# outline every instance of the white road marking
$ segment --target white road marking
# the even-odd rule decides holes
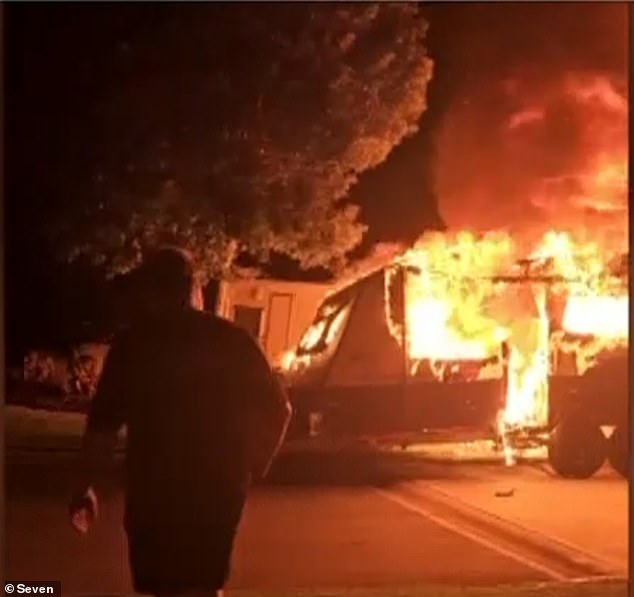
[[[544,574],[550,578],[557,581],[564,581],[569,579],[569,577],[550,567],[522,554],[502,546],[474,532],[465,529],[447,520],[436,515],[424,508],[399,495],[383,489],[376,488],[375,491],[380,495],[407,510],[413,513],[432,521],[439,526],[470,540],[471,541],[496,552],[540,573]]]
[[[513,529],[517,532],[533,536],[541,542],[547,542],[559,550],[568,552],[576,557],[582,556],[587,562],[597,565],[616,574],[627,573],[627,565],[623,566],[618,560],[600,555],[550,533],[547,534],[530,527],[522,525],[480,507],[474,506],[460,498],[449,493],[435,485],[431,485],[426,488],[435,493],[435,498],[454,508],[459,507],[466,512],[471,512],[476,515],[491,520],[495,524],[500,524]]]

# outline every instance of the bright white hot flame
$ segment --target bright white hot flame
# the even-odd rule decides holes
[[[562,326],[566,331],[574,334],[583,335],[601,336],[609,339],[620,340],[627,340],[629,331],[629,301],[627,296],[573,296],[569,297],[564,314]]]

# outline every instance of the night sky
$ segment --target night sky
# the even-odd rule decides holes
[[[583,138],[575,127],[561,133],[521,138],[506,174],[500,161],[508,152],[508,139],[502,136],[502,122],[536,98],[544,99],[571,71],[602,76],[620,93],[625,88],[627,63],[625,4],[577,3],[451,3],[425,6],[430,23],[427,49],[434,62],[434,78],[428,93],[429,106],[422,119],[419,133],[402,143],[381,166],[363,176],[350,198],[362,206],[362,218],[370,227],[360,255],[374,243],[390,241],[413,242],[426,228],[467,224],[477,214],[495,213],[509,219],[524,211],[525,191],[549,169],[556,172],[561,163],[553,159],[540,161],[540,168],[526,162],[551,150],[558,156],[565,147],[568,169],[583,164],[574,142]],[[71,142],[97,125],[100,95],[107,84],[114,54],[125,53],[128,40],[151,40],[159,12],[154,4],[60,4],[12,3],[5,6],[6,106],[6,214],[8,315],[10,339],[33,337],[35,328],[44,337],[51,326],[51,313],[90,311],[91,293],[100,286],[98,280],[82,294],[58,291],[74,282],[64,279],[32,237],[29,221],[55,212],[68,201],[95,192],[93,179],[86,175],[101,156],[99,143],[81,145]],[[503,81],[514,82],[524,101],[515,107],[505,95]],[[498,225],[494,218],[485,218],[473,226]],[[564,104],[559,121],[569,121]]]

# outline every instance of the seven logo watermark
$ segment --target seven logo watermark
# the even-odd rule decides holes
[[[4,586],[4,592],[5,596],[22,595],[45,595],[53,597],[61,597],[61,582],[57,581],[16,581],[14,582],[7,582]]]

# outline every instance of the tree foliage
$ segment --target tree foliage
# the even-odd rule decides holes
[[[69,136],[69,143],[90,144],[97,149],[92,160],[90,197],[82,199],[79,210],[56,221],[55,233],[71,256],[86,254],[119,272],[135,263],[144,247],[161,242],[175,242],[189,247],[203,273],[210,275],[229,268],[238,253],[247,252],[265,260],[271,250],[297,260],[302,267],[323,266],[337,269],[365,232],[356,207],[345,202],[347,193],[361,173],[380,164],[403,138],[413,133],[426,106],[426,88],[432,74],[424,43],[426,25],[416,4],[375,3],[187,4],[175,7],[169,4],[148,7],[144,27],[119,36],[102,57],[102,73],[86,130]]]

